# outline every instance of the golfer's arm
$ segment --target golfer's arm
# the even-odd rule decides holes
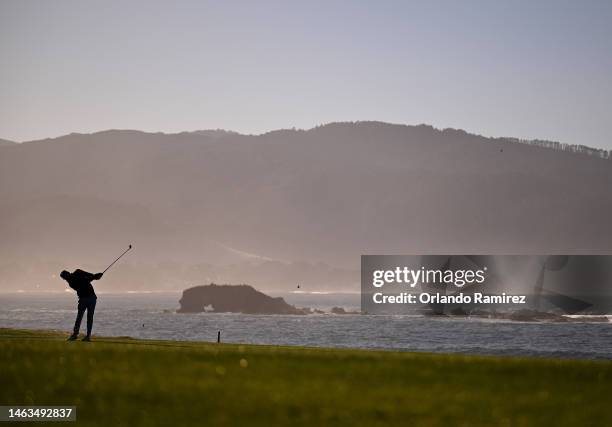
[[[75,273],[79,274],[80,276],[81,277],[88,281],[97,280],[98,280],[102,277],[102,273],[99,273],[95,274],[81,270],[77,270]]]

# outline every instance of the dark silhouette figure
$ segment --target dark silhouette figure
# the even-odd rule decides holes
[[[82,341],[90,341],[94,314],[97,298],[91,283],[92,280],[98,280],[102,278],[103,273],[94,274],[78,269],[71,273],[65,270],[61,272],[60,277],[68,282],[69,286],[77,292],[78,300],[77,315],[74,327],[73,333],[67,340],[72,341],[77,340],[83,315],[87,309],[87,334]]]

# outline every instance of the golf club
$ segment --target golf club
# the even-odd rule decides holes
[[[103,274],[109,269],[121,258],[130,250],[132,249],[132,245],[130,244],[127,250],[126,250],[116,259],[101,273]]]

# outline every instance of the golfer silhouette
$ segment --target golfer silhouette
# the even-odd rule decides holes
[[[90,281],[102,279],[103,273],[94,274],[78,269],[71,273],[65,270],[61,272],[60,277],[68,282],[69,286],[77,292],[78,299],[77,314],[72,335],[67,339],[72,342],[78,338],[81,323],[84,312],[87,310],[87,334],[82,341],[91,341],[91,333],[93,325],[93,320],[97,297]]]

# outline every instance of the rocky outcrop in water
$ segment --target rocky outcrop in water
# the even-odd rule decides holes
[[[180,302],[181,306],[177,312],[182,313],[215,312],[215,313],[226,312],[250,314],[308,314],[312,311],[307,308],[298,308],[285,302],[282,297],[271,297],[247,285],[218,285],[214,284],[197,286],[184,290]]]

